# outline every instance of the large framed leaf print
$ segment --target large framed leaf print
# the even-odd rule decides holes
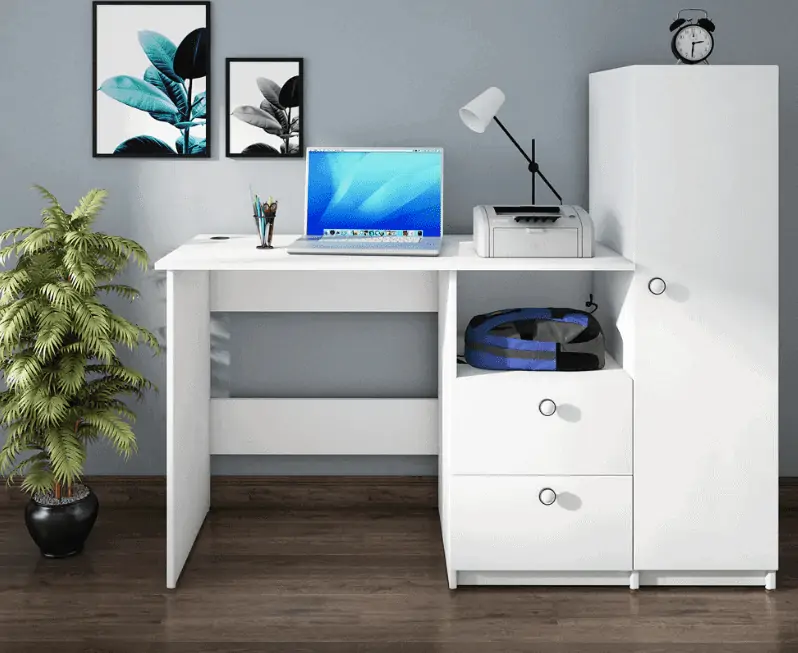
[[[161,157],[206,158],[211,156],[210,65],[210,2],[98,2],[93,3],[94,68],[93,73],[94,112],[93,153],[95,157]]]
[[[227,68],[226,93],[227,120],[226,139],[226,153],[227,157],[298,158],[304,157],[303,142],[304,112],[303,95],[303,58],[227,58],[226,63]]]

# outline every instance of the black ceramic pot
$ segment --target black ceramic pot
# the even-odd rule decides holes
[[[29,533],[39,548],[43,556],[50,558],[63,558],[80,553],[98,515],[99,501],[91,490],[86,497],[69,504],[50,506],[42,505],[31,499],[26,508],[25,519]]]

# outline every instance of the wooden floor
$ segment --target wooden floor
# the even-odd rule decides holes
[[[432,510],[378,511],[299,511],[217,510],[209,515],[177,591],[164,590],[164,515],[160,510],[104,509],[83,556],[57,562],[39,557],[25,530],[20,508],[0,510],[0,652],[45,653],[101,652],[293,651],[414,653],[419,652],[613,651],[798,651],[798,502],[782,502],[780,589],[770,594],[761,589],[645,589],[635,594],[624,588],[467,588],[452,592],[447,589],[437,514]]]

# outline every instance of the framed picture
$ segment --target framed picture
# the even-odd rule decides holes
[[[93,157],[167,157],[206,158],[211,157],[210,2],[178,1],[170,2],[93,2]]]
[[[304,116],[303,93],[303,58],[228,58],[226,62],[227,74],[226,94],[227,118],[226,141],[226,156],[231,157],[304,158],[303,137]]]

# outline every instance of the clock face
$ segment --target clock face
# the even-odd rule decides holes
[[[686,25],[679,30],[674,37],[673,46],[674,52],[679,58],[688,63],[697,63],[706,59],[711,53],[714,46],[714,41],[711,33],[702,27],[697,25]]]

